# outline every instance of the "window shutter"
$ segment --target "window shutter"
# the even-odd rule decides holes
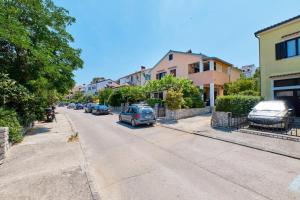
[[[287,55],[286,46],[286,42],[280,42],[282,43],[277,43],[275,47],[276,51],[276,60],[279,60],[287,57],[286,53]]]

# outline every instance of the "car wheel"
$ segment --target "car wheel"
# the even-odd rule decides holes
[[[123,121],[121,116],[119,116],[119,121],[122,122]]]
[[[133,128],[134,126],[135,128],[136,124],[135,120],[131,120],[131,124]]]

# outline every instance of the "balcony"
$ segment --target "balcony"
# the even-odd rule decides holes
[[[202,85],[209,84],[212,82],[217,85],[224,85],[224,84],[229,82],[230,80],[230,78],[228,74],[223,72],[213,71],[203,71],[205,72],[192,73],[188,75],[189,79],[191,79],[192,80],[194,84],[199,86]]]

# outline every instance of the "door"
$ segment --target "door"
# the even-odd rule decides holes
[[[283,100],[288,104],[289,108],[292,108],[295,115],[299,117],[300,117],[300,89],[296,90],[285,90],[275,91],[274,95],[276,99],[281,100]]]

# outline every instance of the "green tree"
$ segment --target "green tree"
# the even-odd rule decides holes
[[[166,99],[165,101],[168,109],[173,110],[180,109],[183,104],[184,104],[183,93],[180,91],[178,91],[171,89],[167,91]]]
[[[63,8],[57,6],[50,0],[0,0],[0,72],[7,74],[13,80],[27,88],[30,93],[35,96],[38,101],[31,104],[32,109],[40,112],[39,114],[41,117],[44,107],[48,106],[56,100],[52,95],[61,94],[65,94],[74,86],[73,71],[82,67],[83,62],[80,58],[80,54],[81,50],[73,48],[70,44],[74,41],[72,35],[67,32],[67,27],[75,22],[75,18],[69,16],[68,11]]]
[[[112,94],[113,92],[114,91],[110,88],[106,88],[102,90],[99,92],[99,103],[102,104],[108,104],[109,98]]]
[[[250,93],[259,95],[259,90],[258,86],[257,79],[253,78],[241,78],[234,82],[225,84],[224,90],[224,94],[227,95],[237,95],[242,93],[246,94],[246,93],[250,94]],[[251,92],[248,91],[253,91]],[[248,92],[245,92],[246,91]]]

